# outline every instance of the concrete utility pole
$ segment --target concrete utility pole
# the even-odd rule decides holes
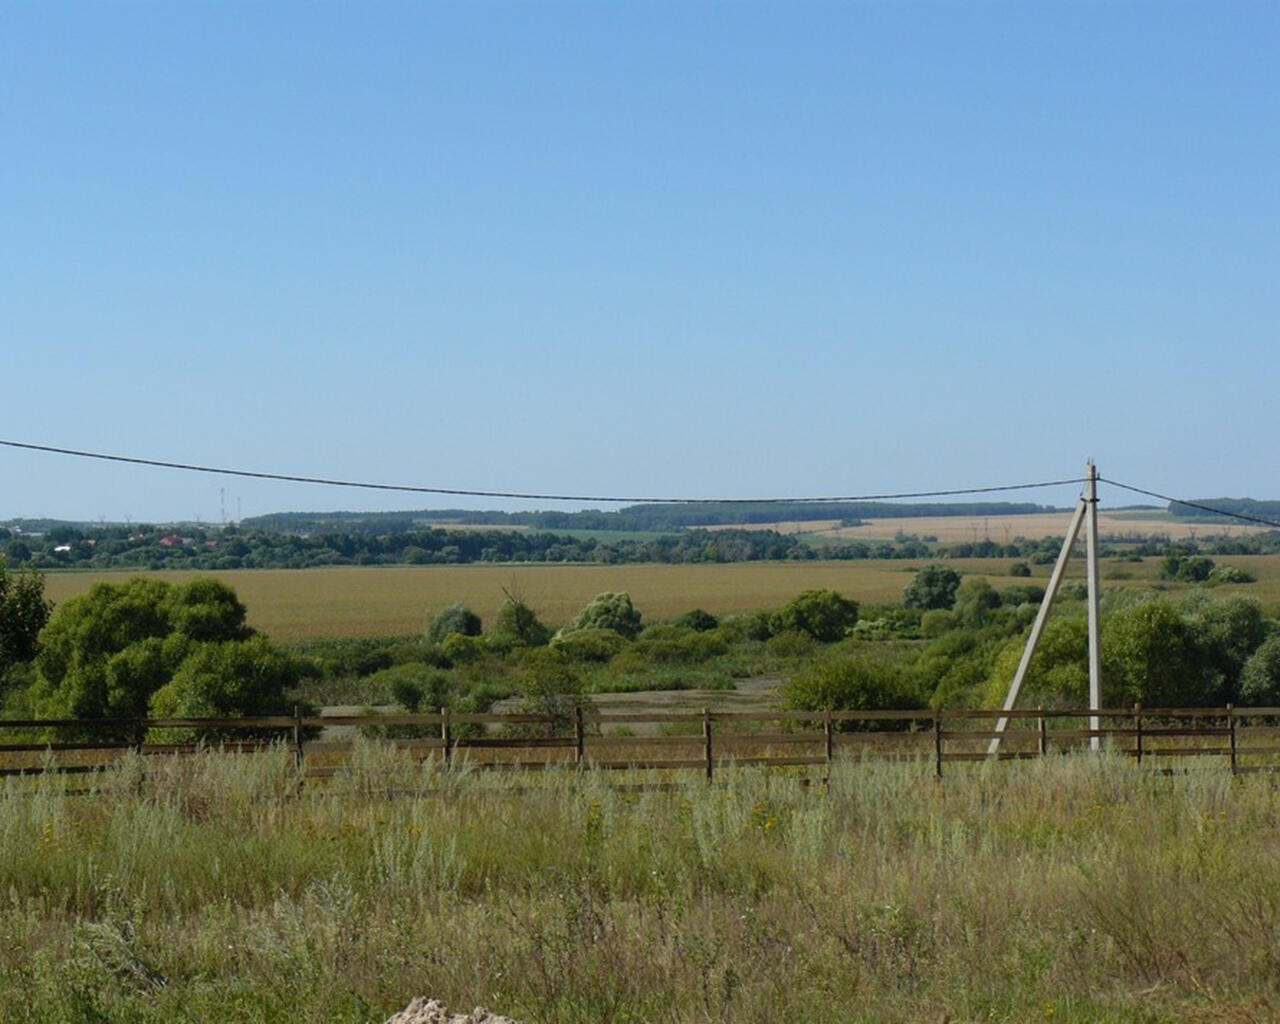
[[[1088,462],[1088,475],[1085,495],[1082,500],[1088,505],[1086,539],[1088,621],[1089,693],[1090,709],[1095,710],[1102,708],[1099,605],[1100,601],[1100,576],[1098,554],[1097,502],[1097,468],[1091,458]],[[1090,737],[1091,750],[1100,750],[1100,737],[1096,734],[1100,727],[1100,718],[1095,714],[1090,716],[1090,731],[1095,734]]]
[[[1096,493],[1097,469],[1091,458],[1087,464],[1086,488],[1081,497],[1069,526],[1014,677],[1002,708],[1003,712],[1012,710],[1041,637],[1053,602],[1060,588],[1066,565],[1083,523],[1086,527],[1088,594],[1088,627],[1090,694],[1090,710],[1101,708],[1101,676],[1099,610],[1100,582],[1098,566],[1097,497]],[[998,752],[1001,736],[1008,724],[1008,716],[1001,716],[994,731],[998,734],[989,742],[988,754],[992,756]],[[1099,728],[1099,716],[1090,715],[1090,730],[1096,732]],[[1091,736],[1090,749],[1099,750],[1099,736]]]

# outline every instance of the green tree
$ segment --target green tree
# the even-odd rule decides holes
[[[0,693],[4,688],[4,681],[10,669],[17,664],[31,661],[36,655],[39,634],[46,624],[52,611],[52,604],[44,596],[44,576],[36,570],[28,568],[13,574],[9,573],[4,558],[0,556]]]
[[[231,717],[260,714],[267,715],[288,713],[293,706],[286,693],[296,682],[298,671],[293,659],[260,635],[248,639],[194,644],[169,681],[155,690],[149,702],[149,713],[156,717]]]
[[[970,628],[980,628],[990,622],[1002,605],[1001,596],[986,579],[964,579],[956,591],[952,612],[960,624]]]
[[[1280,634],[1273,634],[1262,643],[1247,661],[1241,673],[1239,696],[1242,705],[1254,707],[1275,707],[1280,705]]]
[[[1214,702],[1219,695],[1222,681],[1192,627],[1166,598],[1157,598],[1114,611],[1103,623],[1102,644],[1104,700],[1122,705],[1141,703],[1149,707],[1201,706]]]
[[[957,571],[947,566],[933,564],[922,567],[904,591],[903,604],[907,608],[932,609],[950,609],[954,603],[956,593],[961,581],[961,576]]]
[[[272,713],[284,707],[279,695],[295,682],[301,668],[245,625],[245,610],[231,589],[215,580],[201,578],[181,586],[139,577],[122,584],[99,584],[58,607],[42,634],[30,704],[42,717],[121,718],[145,715],[161,708],[164,715],[194,716],[204,714]],[[157,707],[152,698],[163,693]]]
[[[552,632],[538,618],[533,609],[521,599],[519,595],[504,590],[506,599],[496,618],[490,635],[501,644],[512,647],[534,647],[547,645]]]
[[[828,643],[843,639],[857,623],[859,606],[856,602],[828,589],[816,589],[803,592],[776,611],[772,617],[771,626],[773,632],[793,631],[807,634],[820,642]]]

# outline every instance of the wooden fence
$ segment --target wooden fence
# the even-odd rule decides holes
[[[948,764],[1033,758],[1087,749],[1095,736],[1107,750],[1165,769],[1183,758],[1219,758],[1232,773],[1280,770],[1280,708],[1146,709],[937,710],[608,713],[580,709],[568,719],[529,714],[377,714],[314,717],[302,714],[218,719],[0,720],[0,776],[96,772],[106,769],[132,750],[143,756],[180,755],[211,748],[249,753],[288,745],[305,777],[324,778],[344,771],[354,744],[353,732],[362,731],[410,752],[424,766],[445,770],[456,765],[504,770],[567,766],[701,772],[709,780],[725,765],[822,766],[843,759],[929,760],[939,778]],[[1009,718],[997,754],[987,753],[998,718]],[[1088,729],[1090,715],[1099,717],[1100,729]]]

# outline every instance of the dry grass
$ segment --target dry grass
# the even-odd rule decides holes
[[[828,1021],[1264,1021],[1280,1011],[1280,903],[1274,883],[1280,860],[1275,791],[1269,778],[1232,779],[1220,766],[1162,778],[1106,756],[978,766],[934,783],[927,764],[838,764],[828,786],[801,787],[786,772],[732,771],[721,784],[637,791],[602,773],[425,774],[384,746],[363,744],[351,769],[327,784],[299,790],[288,753],[249,758],[210,754],[142,766],[135,757],[102,780],[96,797],[66,796],[57,781],[0,785],[0,1020],[69,1022],[310,1021],[343,1024],[377,1022],[421,992],[461,1007],[485,1003],[530,1024]]]

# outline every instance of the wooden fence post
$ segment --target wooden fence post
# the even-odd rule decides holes
[[[711,713],[709,708],[704,707],[702,711],[703,717],[703,728],[705,763],[705,776],[708,781],[712,781],[714,769]]]
[[[441,738],[443,746],[443,764],[446,769],[450,767],[451,761],[451,731],[450,710],[446,705],[442,710],[441,733]]]
[[[832,713],[829,707],[824,711],[824,733],[825,759],[828,765],[833,761],[834,747]]]
[[[134,723],[132,748],[135,753],[141,755],[143,748],[147,730],[144,718],[137,718]]]
[[[934,714],[935,777],[941,779],[943,772],[943,747],[942,724],[942,709],[936,709]]]
[[[296,768],[301,770],[303,765],[303,741],[302,718],[302,708],[298,705],[294,706],[294,720],[292,728],[292,743]]]
[[[584,720],[584,712],[582,706],[578,705],[575,709],[575,764],[581,766],[584,760],[585,735]]]
[[[1142,707],[1140,703],[1135,703],[1133,710],[1136,750],[1136,762],[1140,767],[1143,757],[1143,752]]]
[[[1043,713],[1043,708],[1040,708],[1038,718],[1038,752],[1040,757],[1043,758],[1047,755],[1048,744],[1047,729],[1046,719]]]
[[[1230,768],[1233,775],[1239,774],[1237,743],[1237,719],[1234,713],[1233,704],[1227,703],[1227,716],[1229,732],[1229,748]]]

